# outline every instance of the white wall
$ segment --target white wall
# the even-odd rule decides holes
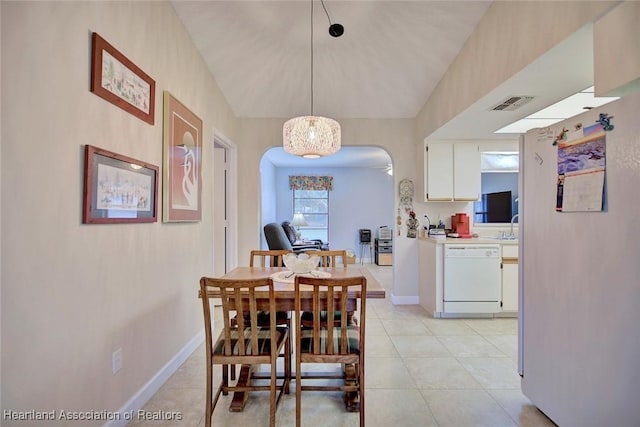
[[[276,174],[276,168],[270,160],[264,157],[260,161],[260,172],[261,180],[260,203],[262,219],[261,222],[262,225],[273,222],[282,222],[277,220],[277,203],[276,198],[272,196],[277,193]],[[260,248],[266,249],[268,246],[263,232],[262,231]],[[246,265],[241,258],[240,265]]]
[[[527,134],[524,144],[521,203],[521,266],[523,277],[523,352],[524,372],[522,390],[537,406],[562,427],[636,426],[640,424],[640,407],[637,402],[640,391],[640,335],[637,328],[640,323],[640,264],[637,257],[640,252],[640,223],[637,218],[640,207],[640,125],[637,118],[640,107],[640,92],[576,117],[553,127],[555,136],[562,126],[572,130],[576,123],[590,124],[595,122],[601,111],[613,116],[614,130],[606,133],[606,210],[602,212],[556,213],[557,149],[550,140],[538,141],[535,130]],[[536,153],[544,160],[541,165],[536,160]]]
[[[2,223],[2,409],[16,410],[117,410],[191,340],[200,338],[202,328],[201,307],[197,295],[199,277],[213,274],[211,195],[213,126],[234,140],[237,132],[235,119],[215,82],[170,4],[165,2],[2,2]],[[90,144],[162,166],[162,90],[168,90],[203,120],[203,219],[200,223],[81,225],[83,145]],[[155,125],[149,125],[89,91],[91,31],[99,33],[156,81]],[[114,376],[111,372],[111,355],[118,347],[123,349],[123,369]],[[82,425],[102,425],[100,421]]]
[[[276,169],[276,187],[275,192],[277,207],[277,213],[276,222],[291,221],[292,215],[292,192],[289,188],[289,175],[328,175],[334,178],[334,186],[329,196],[329,236],[328,240],[331,249],[351,249],[359,256],[359,229],[367,228],[372,230],[372,236],[375,237],[377,228],[383,225],[387,225],[395,230],[394,195],[393,177],[388,175],[384,169],[356,168],[285,168],[281,167]],[[373,263],[367,250],[365,261]]]

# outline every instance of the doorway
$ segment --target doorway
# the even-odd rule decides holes
[[[215,276],[222,276],[235,267],[237,262],[236,251],[237,227],[235,214],[237,209],[236,190],[236,150],[234,145],[220,134],[214,132],[213,154],[213,271]]]
[[[372,231],[372,238],[377,237],[377,229],[382,226],[393,227],[395,223],[394,198],[394,182],[391,157],[387,151],[380,147],[358,146],[345,146],[336,154],[318,159],[304,159],[284,153],[280,146],[267,150],[260,162],[261,186],[261,226],[271,222],[292,221],[295,213],[294,192],[290,187],[290,176],[329,176],[333,184],[326,202],[327,239],[331,249],[343,249],[352,251],[357,258],[357,262],[361,263],[360,238],[359,229],[368,229]],[[362,251],[363,262],[374,264],[371,251]],[[311,236],[312,227],[311,223],[301,228],[301,237]],[[267,248],[262,231],[262,248]],[[315,219],[314,215],[310,213],[310,219]]]

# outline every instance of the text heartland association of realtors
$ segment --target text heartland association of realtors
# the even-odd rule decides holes
[[[62,410],[40,411],[35,410],[25,411],[17,411],[4,409],[3,412],[3,420],[18,421],[51,421],[60,420],[79,421],[83,420],[92,421],[103,421],[124,420],[128,421],[133,419],[155,421],[179,421],[183,419],[183,413],[176,411],[157,411],[133,410],[120,412],[116,411],[72,411]]]

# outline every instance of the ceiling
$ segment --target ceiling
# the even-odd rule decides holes
[[[314,113],[336,119],[359,118],[415,118],[418,113],[490,5],[484,1],[324,1],[332,23],[341,23],[345,29],[343,37],[335,38],[328,34],[329,22],[321,3],[316,0],[314,4]],[[286,118],[309,114],[311,107],[311,68],[310,1],[191,1],[173,0],[174,7],[236,116],[242,118]],[[493,135],[495,130],[594,84],[591,26],[578,32],[475,103],[429,137],[433,139],[516,139],[514,134]],[[513,95],[534,95],[534,100],[514,112],[488,110]],[[387,163],[386,153],[380,153],[380,166]],[[337,163],[341,158],[332,156]]]

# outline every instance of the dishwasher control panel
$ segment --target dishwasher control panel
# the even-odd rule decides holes
[[[500,249],[500,245],[489,245],[479,244],[475,245],[473,244],[469,245],[461,244],[460,245],[448,244],[445,247],[445,257],[480,257],[497,258],[501,257]]]

